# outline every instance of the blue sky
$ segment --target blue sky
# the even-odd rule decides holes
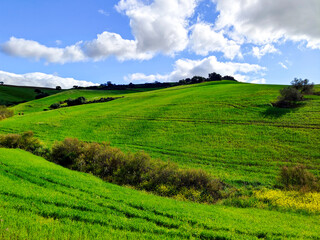
[[[232,75],[241,81],[272,84],[289,84],[294,77],[307,78],[313,82],[320,84],[320,0],[281,0],[277,1],[259,0],[176,0],[80,0],[76,1],[66,0],[11,0],[0,2],[0,80],[8,84],[44,86],[53,87],[57,85],[67,88],[76,85],[85,85],[100,84],[109,81],[119,84],[134,82],[174,81],[195,75],[207,76],[210,72],[217,72],[223,75]]]

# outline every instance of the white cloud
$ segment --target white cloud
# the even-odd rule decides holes
[[[56,86],[60,86],[65,89],[71,88],[75,85],[80,86],[84,86],[82,87],[89,86],[98,85],[91,82],[76,80],[73,78],[63,78],[52,74],[48,74],[37,72],[32,73],[20,74],[11,73],[3,71],[0,70],[0,81],[2,81],[6,84],[10,85],[29,86],[46,87],[55,88]]]
[[[276,49],[273,45],[269,44],[267,44],[261,47],[253,47],[252,50],[252,54],[259,59],[263,56],[267,54],[268,53],[280,53],[278,49]]]
[[[197,0],[154,0],[154,2],[148,5],[138,0],[121,0],[115,8],[120,12],[124,12],[130,19],[130,25],[137,42],[138,51],[143,52],[160,52],[171,55],[177,52],[182,51],[185,49],[188,43],[188,23],[187,19],[191,17],[197,4]]]
[[[223,52],[226,58],[233,59],[237,56],[242,57],[240,49],[240,45],[238,45],[235,41],[229,40],[223,36],[223,31],[218,31],[220,32],[215,31],[212,25],[205,23],[201,22],[192,26],[192,33],[190,37],[190,44],[191,48],[196,54],[201,55],[207,55],[211,52]]]
[[[128,75],[130,76],[125,76],[124,79],[127,82],[137,82],[141,83],[150,82],[161,81],[165,81],[169,78],[168,77],[167,75],[154,74],[156,75],[146,75],[142,73],[136,73],[132,74]]]
[[[98,12],[99,13],[105,16],[109,16],[109,15],[105,10],[101,9],[99,9]]]
[[[266,79],[262,78],[260,79],[256,79],[251,81],[250,83],[259,84],[265,84],[266,83]]]
[[[64,48],[47,47],[38,43],[38,42],[30,40],[26,40],[22,38],[11,37],[9,41],[5,43],[1,46],[2,51],[10,55],[22,57],[33,58],[37,60],[44,59],[48,62],[53,63],[58,63],[75,62],[84,61],[86,58],[82,51],[80,46],[80,42],[74,45],[68,46]]]
[[[125,60],[134,59],[143,60],[152,58],[153,55],[150,53],[141,53],[137,51],[137,42],[133,40],[126,40],[122,38],[119,34],[107,32],[103,32],[102,34],[98,34],[96,39],[85,43],[83,47],[84,51],[88,57],[93,59],[97,61],[103,59],[112,55],[116,56],[120,60]]]
[[[84,42],[79,42],[74,45],[68,46],[64,48],[48,47],[35,41],[12,37],[6,43],[2,44],[2,51],[10,55],[28,58],[32,58],[37,60],[42,59],[49,63],[55,63],[78,62],[92,59],[95,61],[102,60],[110,56],[114,56],[122,61],[127,60],[144,60],[149,59],[159,52],[171,55],[185,49],[188,43],[188,34],[189,28],[187,19],[192,16],[197,0],[155,0],[150,4],[145,4],[144,1],[136,0],[121,0],[116,7],[118,11],[126,14],[130,19],[130,24],[134,36],[134,40],[123,39],[119,34],[106,31],[97,35],[96,39]],[[104,10],[100,9],[98,13],[105,14]]]
[[[249,42],[261,45],[277,42],[284,40],[300,41],[304,40],[307,41],[307,46],[314,49],[320,49],[320,0],[283,0],[279,1],[263,0],[211,0],[217,4],[217,9],[220,13],[216,25],[217,29],[228,29],[231,37],[238,42]]]
[[[289,68],[282,62],[279,62],[279,64],[282,68],[287,69]]]
[[[174,65],[174,70],[170,74],[164,75],[157,74],[155,75],[146,75],[142,73],[137,73],[126,76],[125,79],[127,81],[141,81],[145,80],[156,81],[177,81],[182,79],[189,78],[195,76],[200,76],[207,77],[210,72],[216,72],[222,75],[230,75],[234,76],[237,80],[246,82],[249,81],[253,81],[257,79],[260,79],[266,69],[264,67],[254,64],[241,63],[227,62],[219,62],[215,56],[211,56],[200,60],[180,59],[176,61]]]

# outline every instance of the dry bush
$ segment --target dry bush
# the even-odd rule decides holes
[[[10,109],[9,109],[5,106],[0,106],[0,120],[11,117],[14,115],[14,111]]]
[[[299,166],[292,167],[288,167],[286,166],[282,167],[279,175],[278,180],[279,183],[284,189],[289,190],[293,190],[306,192],[311,191],[320,191],[320,185],[319,180],[302,165],[297,165]]]

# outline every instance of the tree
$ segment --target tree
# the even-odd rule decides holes
[[[61,90],[62,89],[61,86],[56,86],[56,90]]]
[[[222,79],[226,80],[237,81],[233,76],[226,75],[226,77],[225,75]]]
[[[222,80],[222,76],[221,75],[214,72],[212,74],[211,72],[208,76],[208,81],[221,81]]]
[[[304,79],[304,80],[300,78],[301,79],[295,78],[294,79],[291,83],[292,86],[296,89],[301,91],[301,93],[306,94],[311,94],[313,93],[314,83],[309,83],[309,81],[308,79]]]
[[[191,79],[191,83],[198,83],[205,82],[207,79],[201,76],[195,76]]]

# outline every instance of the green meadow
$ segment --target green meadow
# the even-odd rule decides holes
[[[72,90],[18,105],[13,108],[16,112],[24,112],[23,116],[18,115],[0,122],[0,133],[19,133],[30,130],[34,132],[36,136],[48,145],[52,144],[57,140],[62,140],[67,137],[74,137],[84,141],[99,142],[107,141],[123,150],[134,152],[144,150],[155,158],[176,162],[185,167],[202,168],[229,183],[237,185],[247,184],[257,186],[272,186],[281,165],[304,164],[319,176],[320,140],[320,96],[309,96],[310,101],[305,101],[303,107],[292,109],[280,109],[272,107],[270,103],[276,100],[282,86],[245,84],[226,81],[174,87],[146,92],[130,93],[119,91],[106,91]],[[99,98],[103,96],[123,96],[125,97],[106,103],[100,103],[43,111],[53,103],[84,95],[88,99]]]
[[[104,90],[74,90],[63,91],[35,101],[31,94],[29,101],[12,107],[16,115],[10,118],[0,121],[0,134],[17,133],[31,131],[48,147],[69,137],[89,142],[108,142],[124,151],[133,152],[144,151],[154,158],[177,163],[180,167],[203,169],[233,187],[252,189],[273,189],[281,167],[303,164],[316,176],[320,178],[320,95],[309,95],[299,108],[274,108],[271,103],[276,101],[282,85],[261,85],[241,83],[230,81],[220,81],[158,89]],[[1,148],[0,155],[0,238],[7,239],[132,239],[259,239],[320,239],[319,212],[313,213],[294,211],[260,206],[240,208],[219,203],[214,205],[185,202],[157,196],[125,187],[117,186],[103,181],[89,174],[68,170],[22,150]],[[91,101],[103,97],[122,97],[109,102],[88,104],[45,111],[51,104],[82,96]],[[7,93],[13,98],[21,95],[10,93],[16,90],[12,89]],[[7,98],[0,92],[0,100]],[[320,91],[320,86],[316,86],[316,91]],[[320,199],[315,201],[320,207]]]
[[[319,239],[320,225],[319,226],[320,217],[250,208],[245,209],[215,205],[209,205],[178,201],[160,197],[107,183],[91,175],[68,170],[24,151],[11,149],[0,149],[0,223],[0,239],[7,239],[260,239],[277,239],[281,238],[292,239]]]
[[[31,87],[27,87],[7,86],[0,86],[0,105],[8,105],[13,103],[17,103],[25,101],[29,101],[34,100],[37,94],[34,90],[37,88]],[[38,88],[39,89],[43,92],[48,93],[49,95],[57,93],[61,91],[52,89],[48,89]]]

